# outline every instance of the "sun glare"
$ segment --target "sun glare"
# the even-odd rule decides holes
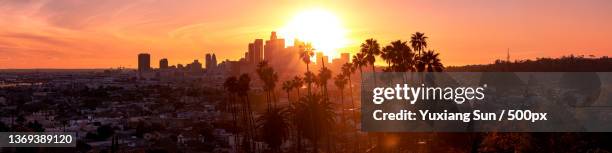
[[[332,57],[337,57],[339,53],[337,50],[347,45],[348,41],[345,35],[346,31],[342,24],[340,19],[331,12],[321,9],[313,9],[311,10],[304,11],[298,14],[292,19],[282,28],[279,30],[279,34],[286,39],[286,45],[293,45],[294,39],[298,39],[298,40],[312,43],[317,52],[322,52],[326,55]]]

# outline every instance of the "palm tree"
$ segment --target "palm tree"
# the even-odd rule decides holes
[[[317,79],[319,86],[323,89],[322,92],[322,96],[323,94],[326,98],[330,98],[328,96],[327,83],[330,78],[331,80],[332,75],[332,71],[325,67],[322,67],[319,71],[319,73]]]
[[[345,76],[348,80],[349,89],[351,100],[351,108],[352,114],[350,119],[353,119],[353,124],[354,122],[356,126],[357,120],[355,117],[356,115],[357,117],[355,105],[353,97],[353,92],[351,76],[355,71],[356,70],[352,63],[346,63],[344,64],[343,64],[341,69],[342,73],[341,74]],[[359,148],[358,134],[356,131],[354,134],[354,138],[356,145],[356,146],[354,147]]]
[[[355,54],[352,58],[352,62],[354,67],[359,69],[360,73],[360,75],[363,75],[362,67],[366,66],[367,64],[365,59],[365,55],[362,53],[359,53]]]
[[[421,54],[427,46],[427,41],[428,37],[423,33],[419,32],[414,33],[416,34],[412,34],[410,42],[412,47],[414,50],[418,51],[419,55],[418,53],[419,57]]]
[[[352,84],[351,76],[355,71],[355,67],[351,65],[353,64],[347,63],[346,63],[342,65],[341,70],[343,75],[348,79],[349,90],[351,99],[351,106],[352,108],[356,107],[354,105],[353,93]]]
[[[423,54],[420,59],[421,62],[419,66],[417,66],[421,68],[419,69],[425,70],[428,72],[439,72],[443,71],[444,67],[439,58],[439,53],[437,53],[433,50],[429,50],[429,51],[423,53]]]
[[[315,153],[319,151],[319,142],[322,138],[328,134],[329,130],[321,130],[324,129],[331,129],[334,122],[334,113],[330,103],[320,96],[315,94],[311,94],[301,98],[299,102],[294,104],[292,108],[292,112],[294,119],[295,117],[294,123],[299,132],[300,136],[306,138],[311,142],[313,149]]]
[[[412,66],[414,57],[412,50],[408,47],[407,42],[399,40],[397,40],[392,42],[388,45],[384,47],[382,52],[381,53],[381,58],[388,62],[389,67],[388,70],[391,71],[402,72],[410,70],[412,70]]]
[[[282,88],[285,92],[286,90],[287,95],[287,98],[289,102],[291,101],[290,97],[290,93],[293,88],[294,88],[294,84],[293,80],[288,80],[284,82],[283,81]]]
[[[307,72],[305,73],[309,73],[310,72],[309,68],[309,64],[313,61],[311,61],[312,56],[314,56],[314,50],[316,50],[312,47],[311,43],[303,43],[299,46],[300,52],[300,57],[302,61],[306,64]],[[310,96],[311,92],[311,83],[308,83],[308,93]]]
[[[235,76],[231,76],[226,79],[223,85],[226,90],[227,90],[228,96],[228,101],[226,104],[226,109],[227,107],[232,115],[233,125],[233,129],[232,129],[235,133],[235,138],[233,139],[238,140],[239,137],[237,119],[238,121],[238,112],[236,107],[236,103],[235,96],[239,89],[238,84],[238,80]]]
[[[308,94],[308,95],[312,94],[310,93],[311,85],[314,83],[316,83],[317,79],[315,74],[309,71],[305,72],[303,81],[308,84],[309,93]]]
[[[294,88],[296,88],[298,100],[300,97],[300,88],[302,88],[304,82],[302,78],[303,77],[297,76],[296,75],[292,81],[293,87]]]
[[[345,87],[347,83],[347,80],[344,74],[338,74],[334,79],[334,83],[339,90],[340,91],[341,103],[340,107],[341,113],[342,118],[341,118],[343,123],[345,123],[344,105],[344,92],[343,92]]]
[[[375,73],[374,64],[376,60],[376,56],[380,55],[381,51],[380,50],[380,46],[378,42],[375,39],[371,38],[369,40],[368,38],[365,42],[361,44],[361,48],[360,52],[364,54],[365,61],[372,66],[373,73],[374,71]]]
[[[264,60],[259,63],[256,70],[257,74],[264,84],[264,89],[267,93],[267,97],[268,107],[272,106],[270,100],[273,94],[276,84],[278,80],[278,76],[274,69],[268,65],[268,62]],[[276,102],[275,100],[274,106],[276,106]]]
[[[287,112],[281,108],[271,108],[258,119],[259,126],[258,126],[261,130],[261,134],[263,137],[264,142],[268,144],[270,148],[270,152],[276,153],[277,152],[281,152],[280,147],[284,141],[288,138],[289,134],[289,123],[285,116],[287,116]]]
[[[248,97],[248,93],[250,90],[250,84],[251,80],[249,75],[247,74],[242,74],[238,79],[236,86],[238,90],[237,91],[238,96],[242,98],[243,101],[242,106],[243,106],[241,111],[243,115],[242,119],[244,123],[245,124],[244,129],[246,129],[246,141],[244,142],[244,146],[248,153],[253,147],[254,149],[253,139],[254,141],[254,124],[253,113],[250,101]]]
[[[398,55],[397,49],[393,48],[393,46],[391,45],[389,45],[382,48],[380,56],[387,64],[387,69],[391,69],[392,67],[392,62],[394,65],[397,59]]]

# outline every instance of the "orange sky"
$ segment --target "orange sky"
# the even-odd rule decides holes
[[[205,53],[215,52],[220,59],[238,59],[243,55],[249,42],[256,38],[268,38],[271,31],[280,29],[300,11],[316,8],[327,10],[338,16],[347,32],[348,46],[340,51],[354,52],[361,41],[371,37],[384,44],[396,39],[409,40],[410,34],[420,30],[428,35],[430,48],[439,51],[445,65],[457,65],[487,63],[499,58],[505,58],[506,49],[510,47],[512,58],[556,57],[570,54],[603,56],[612,53],[612,1],[608,0],[476,0],[465,0],[369,1],[362,0],[342,1],[276,1],[264,0],[256,1],[152,0],[5,0],[0,2],[0,68],[106,68],[122,66],[135,68],[137,54],[141,52],[151,52],[153,66],[157,67],[157,62],[161,57],[169,58],[170,64],[185,63],[198,59],[202,61]]]

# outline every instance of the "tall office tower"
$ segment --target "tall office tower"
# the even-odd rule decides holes
[[[253,58],[255,58],[254,53],[255,55],[254,51],[255,51],[254,47],[254,43],[249,43],[248,47],[248,51],[249,52],[245,53],[245,57],[249,63],[254,63],[255,59]]]
[[[253,44],[253,54],[250,55],[253,57],[253,63],[257,64],[258,63],[262,61],[263,61],[264,47],[263,39],[256,39]]]
[[[251,63],[252,61],[252,55],[251,57],[250,52],[245,52],[244,55],[244,57],[248,63]]]
[[[212,55],[210,54],[206,54],[205,57],[205,66],[206,68],[210,68],[211,67],[212,59]]]
[[[341,63],[349,63],[350,59],[350,53],[341,53],[340,60]]]
[[[167,69],[169,67],[168,64],[168,60],[165,58],[164,58],[160,60],[159,63],[159,69]]]
[[[276,60],[275,57],[276,56],[281,53],[282,49],[284,49],[285,45],[284,39],[278,39],[276,33],[274,31],[271,33],[270,40],[266,41],[266,43],[264,47],[264,59],[272,63]]]
[[[212,63],[211,64],[213,68],[216,68],[217,64],[217,59],[215,54],[213,52],[212,57],[212,61],[211,59]]]
[[[138,70],[142,72],[143,71],[149,71],[151,69],[150,64],[150,54],[146,53],[142,53],[138,55]]]

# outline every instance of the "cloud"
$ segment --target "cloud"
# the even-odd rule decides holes
[[[45,44],[52,45],[71,45],[65,41],[58,38],[59,37],[54,37],[39,35],[27,33],[7,33],[5,34],[0,34],[0,37],[9,38],[19,39],[27,41],[31,41]]]

